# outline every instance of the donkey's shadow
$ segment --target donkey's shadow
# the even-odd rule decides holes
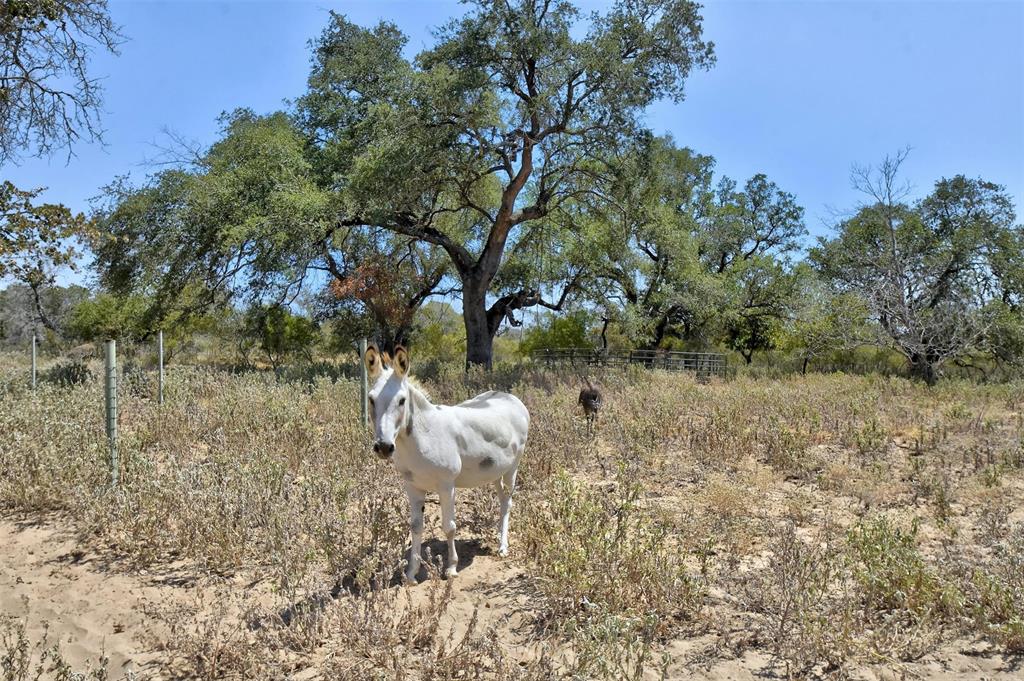
[[[423,543],[422,563],[416,576],[418,582],[422,582],[429,577],[430,569],[440,570],[443,575],[443,568],[446,563],[448,549],[446,540],[435,538]],[[477,556],[489,556],[494,554],[491,549],[483,545],[478,538],[462,540],[456,539],[456,551],[458,555],[457,568],[459,573],[471,565]],[[403,573],[399,572],[398,577],[400,584],[403,578]]]
[[[359,597],[366,591],[368,586],[370,590],[398,588],[404,583],[404,572],[405,564],[403,560],[403,565],[396,569],[384,585],[373,578],[368,585],[358,579],[354,570],[338,578],[329,590],[314,592],[277,612],[277,618],[282,625],[289,626],[298,618],[317,617],[334,601],[345,596]],[[447,541],[442,539],[432,539],[423,543],[423,554],[420,569],[416,576],[419,584],[428,580],[433,572],[444,575],[444,561],[447,555]],[[494,555],[491,549],[484,546],[479,539],[468,539],[456,541],[456,550],[459,556],[457,567],[460,573],[471,565],[477,556]],[[250,629],[259,629],[270,623],[267,619],[256,619],[250,622]],[[408,550],[404,556],[408,558]]]

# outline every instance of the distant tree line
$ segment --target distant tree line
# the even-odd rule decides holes
[[[689,73],[714,65],[714,46],[703,38],[699,6],[686,0],[632,0],[586,16],[568,2],[537,0],[501,3],[478,0],[464,16],[439,29],[435,44],[408,59],[405,36],[389,22],[365,29],[334,13],[313,47],[308,86],[289,110],[262,115],[242,108],[222,116],[220,137],[206,149],[176,145],[166,166],[140,183],[114,179],[90,219],[35,201],[37,194],[6,185],[2,193],[0,272],[18,281],[0,300],[4,338],[17,343],[26,323],[40,324],[67,341],[112,336],[148,341],[158,329],[220,337],[245,362],[256,352],[271,365],[349,348],[362,336],[384,345],[418,344],[441,357],[486,366],[511,353],[509,330],[516,330],[516,352],[555,345],[730,350],[748,364],[768,352],[796,358],[803,369],[868,346],[900,355],[913,375],[932,383],[950,361],[967,366],[1020,365],[1024,359],[1024,237],[1005,188],[981,178],[941,178],[927,195],[914,198],[898,177],[905,151],[852,175],[865,200],[814,244],[808,244],[804,213],[795,196],[761,173],[742,181],[716,175],[714,159],[644,129],[642,111],[657,99],[682,100]],[[88,246],[100,292],[82,298],[79,290],[52,293],[55,269],[76,260],[70,237]],[[92,14],[92,37],[114,50],[117,28]],[[48,20],[7,14],[5,30]],[[8,114],[7,126],[32,126],[25,118]],[[103,2],[64,5],[105,12]]]

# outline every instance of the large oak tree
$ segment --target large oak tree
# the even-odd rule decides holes
[[[493,339],[502,323],[527,306],[562,308],[579,272],[569,272],[557,300],[547,299],[538,281],[499,277],[508,254],[529,252],[548,226],[565,224],[559,213],[586,196],[600,197],[610,180],[609,165],[642,130],[640,117],[646,106],[662,97],[681,101],[689,72],[713,64],[712,44],[703,40],[699,5],[687,0],[620,0],[607,12],[584,16],[571,3],[559,0],[475,0],[469,13],[438,30],[436,44],[410,60],[402,54],[407,40],[392,24],[362,29],[336,14],[317,42],[308,92],[299,103],[300,119],[310,139],[321,184],[336,194],[341,208],[335,226],[375,225],[443,248],[461,284],[468,364],[491,364]]]

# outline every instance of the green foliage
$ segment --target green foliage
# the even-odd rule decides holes
[[[73,237],[83,237],[91,233],[93,225],[82,213],[75,214],[63,205],[33,203],[43,190],[26,191],[18,189],[10,181],[4,181],[0,186],[0,279],[10,277],[34,288],[50,282],[53,270],[66,265],[73,265],[77,252],[68,242]]]
[[[727,285],[731,288],[730,306],[720,311],[721,319],[727,347],[740,353],[749,365],[754,352],[770,350],[777,346],[782,334],[783,324],[795,302],[797,287],[797,277],[786,270],[785,266],[771,256],[763,255],[751,258],[730,268]]]
[[[49,368],[44,375],[44,380],[55,385],[66,388],[84,384],[93,380],[93,375],[87,364],[82,361],[70,360],[72,361],[61,362],[54,365]]]
[[[804,361],[804,370],[812,360],[826,357],[837,358],[843,353],[874,341],[878,337],[869,321],[869,311],[863,298],[853,293],[836,293],[806,264],[797,267],[799,289],[795,296],[792,321],[784,331],[780,344],[783,349],[794,353]]]
[[[900,530],[884,516],[863,522],[851,529],[848,536],[854,562],[853,574],[860,588],[865,607],[873,612],[908,612],[918,617],[926,617],[936,610],[949,610],[955,607],[957,595],[949,590],[932,568],[928,566],[916,547],[917,525],[908,531]]]
[[[603,14],[583,15],[569,2],[539,4],[526,0],[510,3],[475,2],[467,15],[439,29],[436,43],[411,60],[402,55],[407,39],[390,23],[362,29],[335,13],[314,47],[312,72],[292,118],[280,112],[261,117],[243,109],[225,117],[222,138],[192,163],[158,174],[140,189],[118,182],[110,186],[102,224],[112,236],[93,243],[103,284],[116,294],[141,293],[150,297],[147,326],[227,305],[241,292],[254,302],[283,297],[321,278],[310,271],[326,271],[333,278],[320,300],[317,318],[344,320],[336,334],[340,340],[346,327],[370,327],[385,345],[405,340],[413,328],[412,314],[455,273],[460,278],[469,361],[490,365],[492,341],[505,321],[515,324],[517,311],[540,304],[560,310],[579,293],[592,249],[575,235],[590,213],[582,197],[596,198],[610,185],[620,150],[641,135],[643,108],[660,98],[681,99],[687,74],[714,63],[712,44],[703,40],[699,6],[687,0],[646,0],[618,5]],[[544,300],[540,291],[561,290],[556,301]]]
[[[986,317],[991,320],[991,324],[983,341],[982,350],[998,361],[1017,366],[1024,366],[1024,317],[1019,306],[1015,306],[999,300],[987,304]],[[1020,252],[1024,255],[1024,249]]]
[[[428,358],[442,364],[457,362],[465,355],[465,333],[461,317],[449,304],[433,301],[423,306],[418,317],[418,322],[410,338],[410,347],[417,357],[424,359]]]
[[[258,298],[300,278],[327,230],[330,197],[314,187],[305,155],[305,142],[286,115],[279,113],[261,117],[242,109],[222,118],[223,136],[198,160],[196,168],[164,170],[139,189],[118,180],[107,189],[108,204],[100,216],[105,235],[92,243],[102,285],[117,294],[142,293],[150,298],[145,313],[151,327],[176,316],[187,316],[226,304],[237,291],[245,291]]]
[[[558,309],[581,288],[587,247],[573,237],[587,212],[579,197],[598,197],[613,179],[607,169],[616,163],[620,149],[640,135],[642,109],[660,97],[682,98],[684,80],[691,70],[712,65],[712,45],[703,41],[699,6],[684,0],[645,0],[617,5],[605,14],[590,14],[588,26],[571,2],[539,3],[523,0],[509,3],[473,2],[469,13],[438,30],[436,43],[409,62],[401,55],[406,39],[390,24],[361,29],[336,13],[316,44],[308,91],[299,104],[299,119],[310,140],[322,185],[336,189],[344,224],[374,224],[443,249],[461,280],[469,362],[491,365],[493,339],[504,321],[515,321],[517,311],[542,303],[542,290],[562,290],[558,301],[543,301]]]
[[[436,249],[412,244],[369,225],[338,225],[338,194],[318,186],[306,139],[289,116],[279,112],[264,117],[239,109],[222,118],[222,136],[191,166],[160,172],[139,188],[118,180],[106,189],[108,202],[101,215],[106,236],[95,240],[96,264],[103,286],[117,294],[142,293],[148,298],[144,325],[153,328],[186,322],[191,318],[229,309],[241,297],[258,304],[267,299],[292,298],[297,290],[312,296],[311,286],[323,286],[323,271],[331,277],[315,301],[318,320],[333,320],[338,348],[361,336],[404,340],[418,306],[439,287],[447,272],[447,262]]]
[[[837,291],[861,296],[893,347],[906,357],[916,375],[933,384],[944,361],[985,347],[991,332],[995,333],[993,346],[1014,347],[1012,328],[1002,321],[999,304],[1018,312],[1021,299],[1019,272],[1024,252],[1011,200],[1003,187],[987,181],[959,176],[937,181],[931,194],[912,204],[907,202],[907,190],[900,190],[896,180],[905,153],[886,159],[877,170],[863,169],[856,173],[857,185],[873,201],[839,226],[835,238],[821,238],[810,259]]]
[[[588,333],[590,318],[586,311],[579,310],[562,316],[551,314],[545,315],[540,324],[532,327],[525,332],[520,351],[524,356],[536,350],[560,348],[592,348],[593,344]]]
[[[270,363],[276,368],[289,359],[300,357],[311,362],[313,348],[319,337],[317,326],[312,320],[292,312],[284,307],[275,305],[253,307],[246,314],[246,334],[256,341]]]
[[[792,197],[759,173],[741,187],[726,177],[713,186],[713,159],[676,146],[673,139],[648,137],[618,164],[613,193],[617,201],[592,224],[588,235],[597,245],[593,256],[595,277],[625,303],[623,311],[609,311],[607,315],[618,319],[636,344],[653,347],[692,343],[701,347],[721,343],[742,353],[749,363],[752,353],[773,348],[794,301],[800,277],[787,261],[804,232],[803,211]],[[600,305],[610,294],[602,286],[597,297]]]
[[[51,313],[66,313],[66,309],[53,310],[54,294],[48,292],[53,286],[57,270],[68,266],[75,270],[75,260],[79,254],[73,244],[73,240],[95,237],[95,222],[81,214],[75,214],[63,205],[47,204],[36,204],[35,200],[43,190],[26,191],[20,190],[7,180],[0,185],[0,281],[9,278],[27,287],[29,293],[28,300],[21,300],[20,323],[12,321],[10,311],[4,311],[5,326],[19,326],[23,336],[27,324],[34,332],[43,326],[53,334],[59,334],[61,330]],[[4,153],[4,134],[0,132],[0,158]],[[15,329],[4,329],[4,336],[8,336]]]
[[[141,295],[116,296],[108,293],[104,293],[83,301],[75,307],[68,325],[69,331],[77,338],[88,341],[117,340],[139,340],[147,335],[148,329],[144,326],[145,312],[148,301]]]

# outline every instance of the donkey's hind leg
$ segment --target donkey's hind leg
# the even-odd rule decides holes
[[[516,481],[517,468],[513,468],[495,482],[495,487],[498,495],[500,507],[499,512],[499,555],[503,557],[508,555],[508,533],[510,513],[513,505],[512,498]]]
[[[455,545],[456,522],[455,517],[455,486],[453,482],[442,484],[438,490],[442,516],[442,528],[446,535],[448,547],[448,559],[445,575],[450,578],[456,577],[458,573],[458,557]]]

